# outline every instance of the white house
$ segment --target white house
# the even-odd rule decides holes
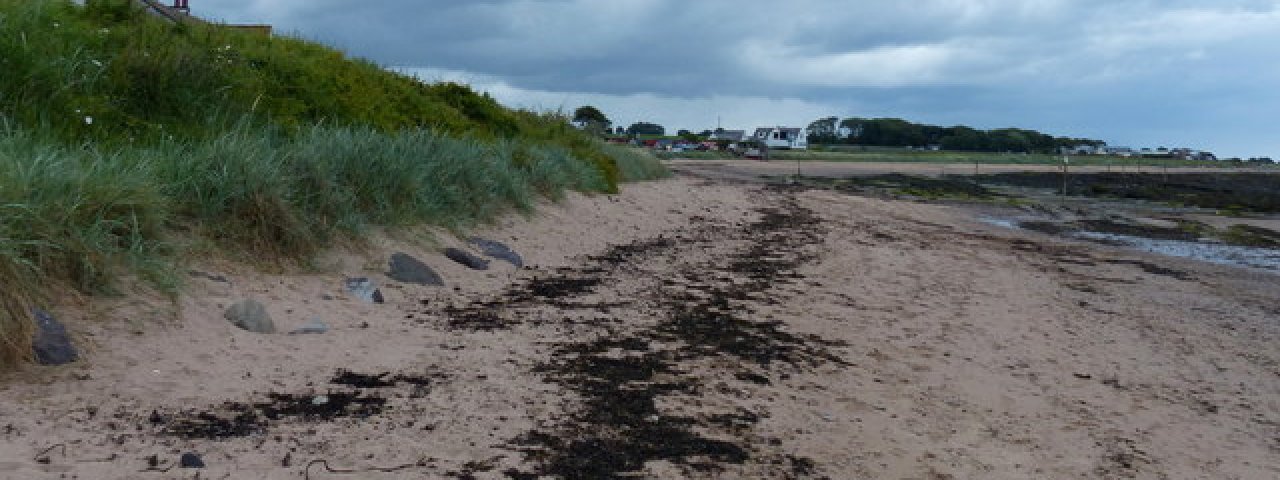
[[[709,141],[725,140],[732,142],[740,142],[745,138],[746,132],[742,130],[719,130],[714,132],[708,138]]]
[[[777,126],[778,127],[760,127],[755,130],[754,138],[772,149],[792,149],[803,150],[807,149],[807,136],[802,128],[797,128]]]

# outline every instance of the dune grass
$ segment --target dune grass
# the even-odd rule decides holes
[[[568,191],[616,192],[620,183],[669,175],[656,158],[640,152],[612,148],[572,127],[563,114],[511,110],[461,84],[426,84],[304,39],[262,36],[204,24],[172,25],[140,12],[124,0],[91,0],[82,8],[64,0],[0,0],[0,286],[0,368],[30,357],[31,311],[53,287],[68,286],[90,294],[115,292],[121,276],[140,277],[163,289],[178,289],[178,268],[193,244],[254,264],[301,264],[336,241],[357,240],[371,228],[431,225],[460,230],[508,212],[528,212],[540,198],[559,199]]]
[[[7,287],[0,292],[0,338],[4,361],[14,361],[30,331],[25,315],[43,287],[52,282],[66,283],[86,293],[112,292],[118,274],[131,271],[170,287],[174,279],[164,274],[178,262],[182,246],[170,240],[177,237],[205,239],[225,254],[250,263],[303,263],[316,252],[341,240],[359,239],[370,227],[431,225],[460,230],[510,212],[530,212],[538,198],[560,199],[566,191],[606,192],[611,186],[599,169],[573,157],[568,149],[513,140],[490,142],[449,136],[425,129],[388,134],[365,127],[312,126],[292,135],[245,125],[208,140],[164,143],[142,147],[68,147],[29,132],[11,129],[0,131],[0,281]],[[620,170],[625,178],[653,178],[665,173],[656,160],[637,152],[618,152]]]

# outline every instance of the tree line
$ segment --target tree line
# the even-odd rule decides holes
[[[614,128],[611,121],[604,113],[594,106],[587,105],[576,109],[571,120],[575,124],[587,131],[596,135],[614,134],[619,135],[665,135],[665,127],[649,122],[636,122],[625,128],[619,126]]]
[[[915,123],[895,118],[847,118],[827,117],[812,122],[807,129],[809,144],[833,144],[896,147],[919,147],[936,146],[946,150],[992,152],[1055,153],[1062,147],[1074,147],[1082,145],[1104,146],[1105,142],[1099,140],[1051,136],[1037,131],[1013,128],[990,130],[980,130],[965,126],[946,127]]]

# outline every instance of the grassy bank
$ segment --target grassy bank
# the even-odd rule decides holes
[[[341,240],[358,239],[371,227],[429,225],[461,229],[512,211],[529,211],[539,198],[560,198],[566,191],[613,192],[620,181],[643,180],[668,175],[654,157],[634,150],[613,148],[572,128],[561,115],[510,110],[460,84],[427,85],[304,40],[261,36],[205,25],[170,25],[135,10],[125,1],[91,1],[83,8],[64,1],[0,1],[0,241],[0,365],[12,365],[30,354],[31,307],[45,304],[51,287],[69,286],[88,293],[111,293],[123,274],[134,274],[162,288],[177,288],[176,267],[193,246],[257,264],[301,264],[318,251]]]

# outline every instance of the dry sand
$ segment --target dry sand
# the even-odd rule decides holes
[[[530,266],[522,271],[497,261],[489,272],[471,272],[418,243],[383,238],[367,254],[335,253],[320,262],[325,274],[265,275],[235,266],[197,266],[227,282],[193,276],[185,293],[173,301],[152,295],[69,301],[56,310],[90,349],[87,362],[64,367],[31,367],[0,377],[0,478],[271,478],[514,478],[565,477],[922,479],[1019,478],[1280,479],[1280,286],[1273,275],[1054,239],[982,224],[964,207],[919,204],[685,177],[629,187],[619,196],[572,197],[529,218],[513,217],[478,233],[513,246]],[[317,317],[334,328],[325,335],[258,335],[238,330],[221,317],[227,305],[249,297],[261,299],[284,332]],[[413,252],[443,274],[447,288],[399,285],[380,274],[391,251]],[[387,304],[364,304],[342,291],[345,276],[370,276],[381,284]],[[246,414],[249,435],[210,439],[178,434]],[[357,401],[330,420],[288,414],[322,395],[332,404],[351,397]],[[341,370],[373,375],[391,386],[362,388],[330,383]],[[186,451],[202,454],[207,469],[167,469]],[[271,394],[297,395],[300,403],[272,402]]]

